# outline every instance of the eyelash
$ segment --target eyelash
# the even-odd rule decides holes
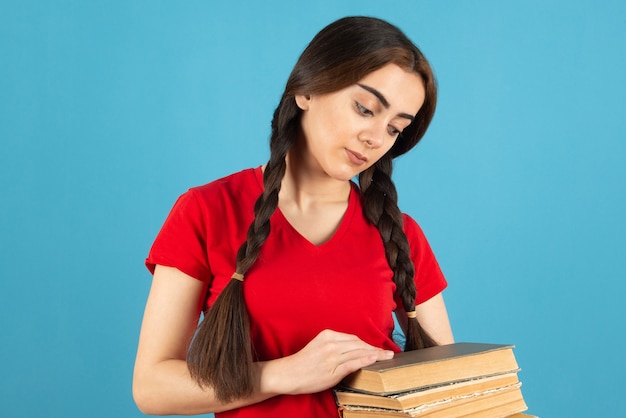
[[[373,112],[362,105],[358,102],[355,102],[356,107],[359,113],[363,114],[361,115],[373,116]]]
[[[358,102],[355,102],[355,105],[359,113],[364,116],[374,116],[373,112]],[[397,137],[401,132],[393,126],[389,126],[389,133],[391,136],[395,136]]]

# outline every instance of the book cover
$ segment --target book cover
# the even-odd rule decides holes
[[[347,377],[342,381],[342,385],[348,388],[369,393],[386,394],[396,393],[422,387],[451,382],[466,380],[482,376],[486,376],[515,371],[519,369],[512,350],[514,346],[510,345],[477,343],[455,343],[401,353],[397,353],[393,359],[381,361],[363,368]]]

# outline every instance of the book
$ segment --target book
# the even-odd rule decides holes
[[[393,410],[380,408],[344,405],[340,406],[339,413],[342,418],[437,418],[466,417],[483,418],[506,417],[525,411],[527,407],[522,395],[519,384],[512,386],[452,399],[403,410]]]
[[[479,377],[513,372],[519,370],[513,351],[513,345],[475,343],[455,343],[406,352],[397,353],[393,359],[376,362],[372,365],[363,368],[347,376],[341,383],[343,387],[361,392],[376,394],[390,394],[404,392],[414,389],[447,383],[458,382]]]
[[[517,372],[511,372],[502,374],[483,377],[456,382],[424,387],[395,394],[379,395],[355,391],[341,387],[335,388],[335,397],[339,405],[352,405],[400,410],[412,408],[444,399],[466,396],[477,393],[514,385],[519,383]]]

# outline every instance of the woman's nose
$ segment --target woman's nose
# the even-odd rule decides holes
[[[382,146],[384,142],[385,129],[377,125],[373,125],[368,129],[363,131],[360,136],[360,140],[366,144],[369,148],[376,149]]]

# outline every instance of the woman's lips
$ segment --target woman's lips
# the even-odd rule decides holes
[[[346,148],[346,152],[350,161],[354,164],[358,166],[364,164],[368,161],[367,157],[366,157],[359,153]]]

